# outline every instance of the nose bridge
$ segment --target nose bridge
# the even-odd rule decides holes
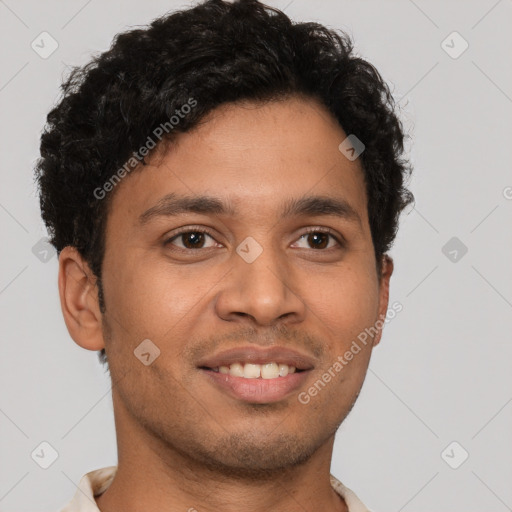
[[[259,296],[263,299],[267,294],[269,300],[274,301],[284,296],[287,288],[285,284],[287,273],[283,259],[276,248],[269,247],[261,248],[259,252],[256,247],[251,247],[249,253],[243,254],[250,242],[243,247],[242,243],[237,252],[239,258],[234,258],[236,267],[240,269],[239,279],[242,287],[248,291],[252,291],[255,296]],[[245,256],[252,253],[252,259],[246,259]]]
[[[232,257],[233,270],[230,274],[229,283],[222,291],[217,299],[217,307],[219,316],[231,319],[249,315],[256,322],[260,324],[271,324],[284,316],[302,317],[304,305],[294,292],[294,284],[289,282],[292,274],[287,266],[286,255],[279,253],[280,249],[270,244],[261,245],[253,238],[247,237],[237,248]]]

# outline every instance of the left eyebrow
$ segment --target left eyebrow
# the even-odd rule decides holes
[[[140,225],[146,224],[154,218],[162,216],[174,216],[184,213],[191,213],[236,216],[238,212],[229,201],[225,203],[218,198],[210,196],[181,196],[174,193],[170,193],[163,197],[154,205],[140,215],[139,220]],[[362,219],[355,209],[344,199],[318,195],[287,199],[281,210],[280,218],[283,219],[295,216],[335,216],[350,221],[359,223],[362,227]]]
[[[346,200],[339,198],[335,198],[327,196],[305,196],[298,199],[290,199],[285,204],[281,214],[281,218],[286,218],[294,216],[335,216],[350,221],[359,223],[362,228],[362,220],[358,213]]]

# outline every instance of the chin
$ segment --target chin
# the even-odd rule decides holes
[[[227,476],[244,479],[263,479],[270,478],[288,469],[305,464],[322,444],[314,442],[311,437],[305,438],[300,438],[296,435],[288,434],[282,434],[270,438],[266,435],[266,441],[250,435],[233,435],[221,440],[219,450],[205,450],[209,453],[203,453],[201,457],[203,464],[216,473],[222,473]]]

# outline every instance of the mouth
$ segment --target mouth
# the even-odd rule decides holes
[[[203,370],[207,370],[226,375],[247,379],[262,379],[267,380],[287,377],[289,374],[300,373],[308,370],[298,368],[295,366],[284,363],[272,362],[261,364],[242,362],[237,362],[229,365],[223,365],[212,368],[204,366],[199,368]]]
[[[197,368],[216,389],[236,400],[251,403],[270,403],[280,401],[288,398],[303,385],[314,366],[314,359],[289,347],[248,345],[228,350],[198,362]]]
[[[285,364],[271,363],[262,364],[240,363],[234,363],[229,366],[222,366],[214,368],[204,367],[199,368],[213,386],[222,393],[237,401],[254,404],[268,404],[278,402],[287,399],[299,390],[304,384],[310,370],[296,368]]]

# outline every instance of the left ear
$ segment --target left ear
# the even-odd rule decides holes
[[[379,324],[382,324],[374,338],[373,345],[374,347],[380,342],[385,318],[386,318],[389,300],[389,288],[390,280],[394,267],[393,259],[385,253],[382,257],[382,270],[379,279],[379,305],[378,316]]]

